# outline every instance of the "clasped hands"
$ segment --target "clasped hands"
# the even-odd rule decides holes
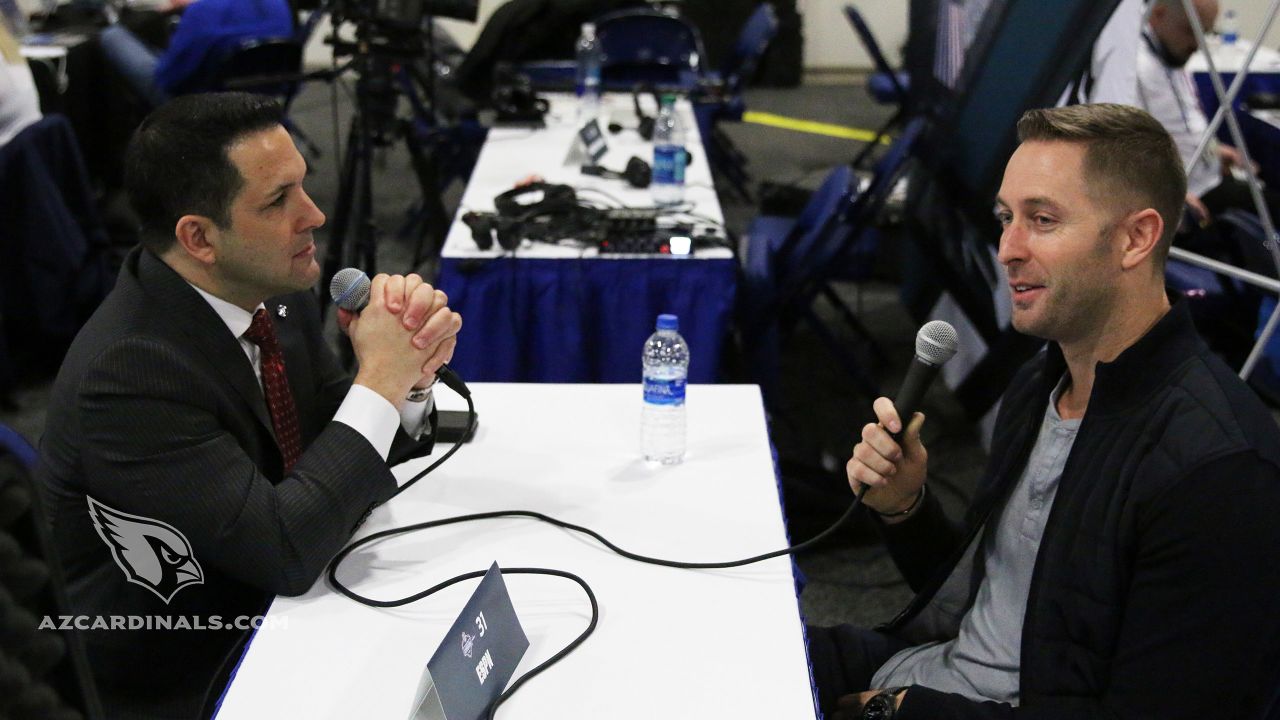
[[[452,358],[462,321],[460,315],[448,308],[446,294],[426,283],[419,275],[412,273],[406,276],[379,274],[372,279],[368,305],[359,313],[338,309],[338,324],[351,340],[359,366],[355,382],[373,389],[399,408],[410,389],[427,387],[432,383],[439,368]]]

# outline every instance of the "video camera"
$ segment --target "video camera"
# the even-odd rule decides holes
[[[328,4],[334,27],[347,22],[353,23],[357,29],[357,39],[365,47],[358,49],[346,43],[334,42],[335,54],[347,55],[362,51],[371,51],[379,54],[403,57],[421,56],[424,21],[433,18],[447,18],[470,22],[477,21],[479,0],[333,0]]]

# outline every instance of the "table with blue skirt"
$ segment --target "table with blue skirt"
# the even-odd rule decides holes
[[[1276,134],[1259,122],[1251,122],[1248,113],[1248,98],[1265,93],[1280,97],[1280,52],[1264,46],[1258,48],[1233,105],[1240,122],[1245,141],[1254,159],[1262,165],[1264,180],[1273,185],[1280,181],[1280,167],[1273,167],[1274,162],[1266,162],[1263,158],[1273,158],[1280,150],[1274,146]],[[1242,39],[1230,46],[1217,41],[1212,44],[1211,49],[1214,65],[1221,75],[1224,90],[1228,90],[1243,66],[1252,47],[1250,42]],[[1186,68],[1192,74],[1201,105],[1210,121],[1220,105],[1208,70],[1209,65],[1204,52],[1197,52],[1188,62]],[[1217,135],[1220,141],[1234,145],[1227,122],[1220,125]]]
[[[448,294],[450,307],[463,315],[463,326],[451,365],[468,380],[498,382],[640,382],[642,345],[654,330],[657,314],[675,313],[691,353],[689,382],[715,383],[734,310],[738,265],[730,249],[700,242],[687,257],[667,254],[600,254],[599,248],[570,240],[555,244],[525,241],[513,250],[481,249],[461,215],[467,212],[494,212],[494,197],[536,173],[547,182],[573,185],[579,198],[598,206],[653,207],[650,190],[631,187],[627,181],[581,174],[585,154],[575,139],[580,118],[574,97],[554,94],[544,128],[495,128],[489,134],[445,242],[437,285]],[[694,234],[719,230],[723,220],[689,103],[676,104],[694,160],[687,170],[683,210],[659,223],[680,221],[694,227]],[[630,95],[605,95],[600,126],[615,122],[624,129],[605,135],[609,148],[598,164],[620,171],[632,156],[652,161],[652,144],[639,137]]]

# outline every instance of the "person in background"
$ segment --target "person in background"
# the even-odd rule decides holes
[[[1255,212],[1256,207],[1244,175],[1257,173],[1257,167],[1246,167],[1239,149],[1212,139],[1200,157],[1193,157],[1208,126],[1208,121],[1198,100],[1195,84],[1185,68],[1186,63],[1199,49],[1199,42],[1181,0],[1153,0],[1147,24],[1143,29],[1138,48],[1138,105],[1157,119],[1174,138],[1188,176],[1188,190],[1185,200],[1201,224],[1207,224],[1215,215],[1232,208]],[[1192,0],[1201,26],[1207,32],[1213,28],[1219,12],[1219,0]],[[1280,219],[1280,196],[1272,191],[1265,194],[1265,200],[1273,218]]]
[[[19,43],[8,27],[4,17],[0,15],[0,146],[6,144],[21,131],[41,118],[39,99],[30,68],[21,53]]]
[[[293,14],[285,0],[172,0],[171,9],[184,11],[165,51],[158,52],[145,44],[133,33],[122,25],[113,25],[100,32],[100,43],[107,58],[138,94],[153,106],[158,106],[174,95],[207,90],[208,75],[212,65],[245,39],[291,37],[294,32]]]

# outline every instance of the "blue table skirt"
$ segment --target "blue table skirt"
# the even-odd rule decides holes
[[[1280,188],[1280,129],[1243,112],[1241,119],[1242,130],[1253,160],[1261,166],[1261,177],[1270,188]],[[1272,219],[1280,222],[1280,217]]]
[[[640,382],[642,345],[653,330],[659,313],[676,313],[691,353],[689,382],[708,383],[717,381],[723,343],[728,336],[735,300],[737,269],[734,260],[654,259],[530,259],[505,257],[488,260],[443,259],[438,284],[449,296],[449,306],[462,314],[463,323],[452,365],[466,380],[497,382]]]
[[[1280,73],[1268,72],[1250,72],[1237,96],[1233,106],[1238,115],[1242,114],[1243,106],[1250,95],[1260,92],[1280,93]],[[1208,72],[1196,72],[1193,77],[1200,102],[1207,119],[1211,121],[1220,105]],[[1220,140],[1229,144],[1235,144],[1230,135],[1228,126],[1224,119],[1219,129],[1218,136]],[[1228,90],[1237,73],[1223,73],[1222,78],[1223,88]]]

